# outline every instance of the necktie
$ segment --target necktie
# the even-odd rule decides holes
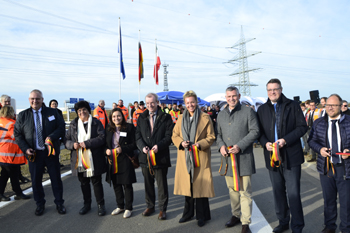
[[[150,120],[151,134],[153,133],[154,123],[153,119],[154,113],[150,113]]]
[[[36,128],[38,143],[39,147],[42,148],[44,147],[44,144],[42,132],[42,126],[40,120],[38,111],[36,111]]]
[[[332,160],[333,164],[335,164],[339,163],[339,156],[335,154],[339,152],[337,137],[337,135],[336,124],[337,120],[331,120],[332,122],[332,148],[331,146],[332,150]]]

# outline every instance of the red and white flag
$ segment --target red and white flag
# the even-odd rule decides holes
[[[159,85],[158,75],[158,71],[160,68],[161,63],[158,53],[157,45],[155,45],[155,60],[154,71],[153,76],[157,85]]]

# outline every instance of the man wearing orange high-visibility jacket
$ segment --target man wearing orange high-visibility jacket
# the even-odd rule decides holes
[[[176,124],[177,121],[179,117],[180,113],[181,112],[177,109],[177,105],[178,104],[174,103],[172,109],[169,113],[170,114],[174,124]]]
[[[123,105],[123,101],[121,98],[118,102],[118,109],[119,107],[122,111],[125,119],[127,122],[129,114],[128,109],[127,107]]]
[[[94,110],[94,114],[93,117],[94,117],[101,121],[102,124],[105,129],[106,127],[106,126],[109,122],[106,111],[104,107],[105,106],[105,102],[104,100],[100,100],[99,103],[98,107]]]
[[[19,166],[27,163],[25,156],[15,141],[14,132],[14,126],[15,122],[14,117],[14,111],[11,106],[5,105],[0,112],[0,163],[1,167],[0,186],[0,201],[10,201],[10,198],[4,196],[5,187],[9,178],[11,179],[12,190],[16,193],[15,200],[26,199],[31,198],[23,193],[19,183],[19,177],[20,173]]]
[[[146,112],[146,109],[144,105],[145,105],[143,101],[140,101],[139,107],[138,109],[134,111],[133,116],[133,123],[136,128],[137,124],[137,121],[139,117],[139,115],[143,113],[145,110]]]

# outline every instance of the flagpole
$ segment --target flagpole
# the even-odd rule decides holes
[[[119,99],[121,99],[121,67],[120,68],[120,73],[119,71],[120,75],[120,79],[119,94]],[[119,19],[119,43],[118,41],[119,45],[118,46],[121,46],[120,41],[121,41],[121,37],[120,22],[120,16]],[[120,65],[121,66],[121,55],[119,55],[120,61],[119,63]],[[121,49],[123,48],[120,47],[120,52],[121,54]]]
[[[155,59],[154,70],[154,74],[155,88],[155,94],[156,92],[156,88],[157,84],[156,82],[156,78],[157,74],[156,76],[157,69],[156,71],[157,56],[157,44],[156,43],[157,39],[155,39]]]
[[[139,67],[138,71],[139,69],[138,75],[138,79],[139,83],[138,88],[138,102],[140,102],[140,80],[141,82],[140,77],[140,58],[139,59]],[[139,31],[139,43],[140,45],[140,29]],[[139,45],[138,46],[138,51],[139,49]],[[140,53],[140,51],[138,52]],[[140,54],[138,55],[140,56]]]

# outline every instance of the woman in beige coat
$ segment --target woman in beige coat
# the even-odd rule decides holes
[[[210,146],[215,142],[215,136],[213,126],[209,115],[200,111],[196,94],[192,91],[189,91],[184,94],[183,98],[186,106],[186,110],[179,118],[173,130],[172,140],[178,151],[175,175],[174,194],[185,196],[185,205],[183,215],[179,222],[182,223],[190,220],[194,215],[194,205],[196,201],[196,218],[200,227],[204,226],[205,222],[211,219],[210,214],[209,202],[208,197],[215,197],[211,168],[211,157]],[[193,145],[198,148],[198,156],[194,155]]]

